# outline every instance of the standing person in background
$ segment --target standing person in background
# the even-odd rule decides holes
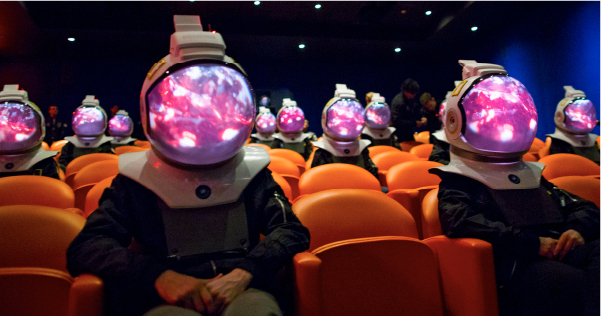
[[[115,116],[119,111],[119,107],[118,105],[114,105],[111,109],[111,118]]]
[[[56,141],[62,140],[65,136],[64,132],[67,125],[59,120],[57,116],[58,114],[58,106],[50,106],[48,112],[49,116],[45,124],[46,130],[46,134],[43,140],[49,145]]]
[[[371,103],[374,92],[368,92],[365,97],[366,101],[366,106],[370,104]]]
[[[395,134],[397,137],[399,142],[415,140],[413,134],[414,134],[417,128],[421,127],[427,123],[427,119],[421,115],[421,107],[418,103],[416,97],[419,89],[419,85],[415,80],[408,78],[403,83],[401,89],[401,93],[397,94],[394,98],[391,105],[391,125],[396,129]]]
[[[422,106],[421,112],[422,116],[426,118],[427,123],[420,128],[421,131],[429,131],[431,135],[433,133],[441,128],[441,123],[438,118],[438,114],[437,103],[434,97],[429,93],[427,92],[422,94],[420,98],[420,102]]]

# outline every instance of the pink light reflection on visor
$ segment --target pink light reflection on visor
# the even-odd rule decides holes
[[[444,115],[444,109],[446,106],[447,101],[443,101],[445,102],[442,102],[440,107],[438,115],[439,121],[444,122],[443,113]]]
[[[597,119],[595,107],[591,101],[587,99],[579,99],[575,100],[565,108],[565,125],[568,130],[572,132],[579,133],[589,133],[593,130],[596,125],[596,121]]]
[[[475,148],[483,151],[503,153],[510,153],[528,150],[536,134],[538,117],[535,105],[525,86],[514,78],[502,76],[493,76],[483,80],[475,85],[465,96],[461,104],[465,110],[466,122],[465,138],[468,143]]]
[[[296,106],[286,106],[279,112],[278,117],[278,123],[280,132],[298,132],[303,130],[304,126],[304,121],[305,117],[302,109]]]
[[[365,109],[366,117],[365,124],[370,128],[378,129],[382,129],[388,127],[390,120],[390,110],[388,106],[382,103],[373,103]]]
[[[217,163],[233,157],[246,142],[252,130],[255,112],[255,107],[250,84],[243,75],[231,68],[219,65],[206,64],[192,66],[175,71],[158,83],[148,95],[149,122],[150,128],[149,138],[154,146],[167,157],[178,162],[195,165],[203,165]]]
[[[72,119],[73,130],[77,136],[97,136],[103,134],[106,128],[105,123],[105,117],[103,112],[97,107],[92,107],[84,106],[76,109]]]
[[[256,124],[256,128],[259,133],[270,133],[275,132],[276,126],[276,120],[275,116],[271,113],[262,113],[257,116]]]
[[[126,137],[130,136],[133,132],[133,122],[129,116],[118,114],[109,120],[108,128],[110,136],[121,137]]]
[[[42,133],[41,120],[33,109],[23,103],[9,102],[0,103],[0,151],[15,151],[28,149],[35,145],[40,139]]]
[[[351,140],[358,137],[361,133],[364,127],[365,121],[365,111],[362,106],[358,101],[349,99],[341,99],[330,106],[330,107],[327,111],[327,119],[325,128],[324,128],[328,135],[338,138]]]

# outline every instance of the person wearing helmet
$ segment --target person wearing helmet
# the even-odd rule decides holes
[[[446,236],[453,238],[479,238],[492,244],[500,315],[599,315],[599,208],[593,203],[557,188],[542,176],[543,164],[536,162],[523,162],[522,157],[529,149],[537,130],[537,112],[531,96],[524,85],[508,75],[503,66],[461,60],[464,80],[454,90],[445,110],[445,131],[450,144],[451,161],[449,165],[430,169],[431,173],[438,175],[441,179],[438,196],[440,224]]]
[[[598,135],[590,133],[598,123],[596,110],[592,102],[588,99],[583,91],[576,90],[571,86],[564,86],[565,92],[565,98],[561,100],[557,106],[554,119],[556,126],[555,133],[546,135],[551,138],[551,145],[549,149],[549,154],[566,153],[579,155],[589,159],[600,165],[600,153],[598,144],[595,142]]]
[[[378,178],[378,169],[369,156],[369,152],[367,148],[370,144],[370,140],[359,139],[365,124],[365,111],[360,103],[355,97],[355,91],[349,89],[343,84],[337,84],[334,98],[329,101],[324,108],[321,121],[324,132],[323,138],[313,144],[318,148],[315,152],[311,167],[332,163],[345,163],[355,165],[365,169]]]
[[[244,146],[252,130],[256,111],[253,90],[244,72],[225,55],[225,45],[220,33],[203,31],[198,16],[176,16],[174,18],[175,32],[171,37],[170,53],[151,68],[145,79],[140,96],[140,109],[145,133],[151,145],[151,150],[122,154],[119,159],[119,172],[99,202],[99,206],[87,219],[86,225],[69,247],[67,253],[67,268],[73,276],[90,272],[102,278],[105,286],[105,315],[282,315],[275,298],[285,292],[276,287],[275,276],[295,255],[309,248],[309,233],[294,214],[282,190],[273,179],[267,167],[271,160],[265,149],[257,146]],[[132,239],[140,251],[131,251]]]
[[[260,107],[259,112],[256,118],[255,126],[257,133],[251,135],[250,139],[250,143],[258,143],[266,145],[272,147],[274,140],[273,134],[274,134],[276,127],[276,120],[275,116],[271,113],[269,109],[265,107]]]
[[[75,136],[65,137],[68,142],[62,147],[61,154],[58,161],[63,171],[69,163],[74,159],[81,156],[93,153],[112,153],[112,149],[111,142],[114,138],[104,135],[107,125],[107,116],[105,110],[99,106],[99,101],[92,95],[87,95],[80,106],[74,112],[72,122],[72,126]]]
[[[292,150],[302,155],[305,160],[307,160],[313,151],[313,147],[311,143],[311,139],[314,134],[310,133],[304,133],[303,131],[305,124],[305,118],[303,110],[299,107],[298,107],[296,102],[290,99],[286,98],[283,102],[277,116],[277,125],[278,133],[274,134],[274,140],[271,148],[280,148]]]
[[[108,125],[108,129],[109,135],[113,137],[111,144],[113,149],[122,146],[135,146],[134,141],[135,143],[136,139],[131,137],[133,131],[134,125],[132,120],[128,114],[125,110],[119,110],[109,121]]]
[[[441,123],[441,128],[438,130],[430,134],[429,141],[433,146],[432,152],[431,152],[428,160],[440,163],[446,165],[448,165],[450,161],[450,156],[449,149],[450,145],[446,137],[444,129],[444,116],[446,105],[448,101],[451,97],[452,91],[449,91],[446,96],[439,109],[438,115],[438,119]],[[461,81],[456,81],[455,83],[456,85]]]
[[[372,143],[367,147],[383,145],[395,147],[399,149],[401,148],[394,134],[395,128],[393,127],[389,127],[390,123],[390,109],[385,102],[385,98],[378,93],[372,93],[371,101],[367,106],[365,110],[365,127],[360,135],[361,139],[369,140]]]
[[[5,85],[0,94],[0,178],[17,175],[39,175],[59,179],[58,166],[53,157],[57,155],[59,151],[47,151],[41,146],[45,133],[44,117],[40,110],[33,102],[29,101],[27,91],[17,89],[19,85]]]

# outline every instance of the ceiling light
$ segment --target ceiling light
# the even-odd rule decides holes
[[[432,13],[432,11],[426,11],[425,14],[427,15],[431,15]]]
[[[260,1],[254,1],[255,6],[256,5],[260,5]]]
[[[401,13],[404,14],[406,13],[406,10],[402,10]]]
[[[73,42],[75,41],[75,38],[68,38],[68,41]]]
[[[401,51],[401,48],[397,47],[396,49],[395,47],[395,52],[397,52],[397,53]]]
[[[477,26],[473,26],[471,29],[471,31],[475,31],[479,29],[478,28]]]
[[[301,44],[297,47],[299,47],[299,49],[304,49],[305,48],[305,44]]]
[[[315,7],[315,9],[320,9],[321,8],[321,4],[316,4]]]

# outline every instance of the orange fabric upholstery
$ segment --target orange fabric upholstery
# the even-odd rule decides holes
[[[53,178],[40,176],[28,175],[20,175],[0,178],[0,206],[21,204],[26,205],[40,205],[65,209],[74,207],[74,194],[72,190],[68,185],[61,181]]]
[[[59,178],[62,182],[64,182],[66,177],[65,178],[65,174],[63,170],[59,168],[58,170]]]
[[[99,204],[99,200],[103,193],[106,188],[110,187],[113,180],[115,176],[110,177],[106,178],[97,183],[90,189],[85,197],[84,216],[87,218],[92,212],[98,208]]]
[[[78,157],[74,159],[67,165],[65,170],[66,178],[65,182],[69,185],[72,186],[73,179],[76,173],[83,168],[88,165],[98,161],[109,160],[118,160],[118,155],[111,154],[107,153],[92,153],[94,154],[89,154]]]
[[[53,151],[58,151],[60,152],[62,148],[68,141],[66,140],[60,140],[53,142],[50,146],[50,150]]]
[[[305,171],[311,169],[312,162],[315,154],[315,148],[312,153],[310,155],[306,162],[305,167]]]
[[[272,149],[268,151],[268,153],[271,157],[276,156],[287,159],[288,160],[294,163],[299,169],[300,175],[302,175],[306,169],[306,162],[301,154],[298,153],[292,150],[287,149],[283,149],[277,148],[279,149]]]
[[[430,131],[424,131],[417,134],[414,134],[414,140],[423,144],[429,144]]]
[[[545,146],[546,147],[541,148],[538,153],[539,157],[542,158],[550,155],[550,148]]]
[[[291,187],[287,180],[278,174],[274,172],[272,172],[272,176],[274,180],[282,189],[284,193],[284,194],[289,201],[292,201],[295,197],[293,196]]]
[[[86,195],[94,185],[106,178],[116,176],[119,172],[118,160],[107,160],[95,162],[83,168],[78,172],[76,174],[73,179],[73,184],[75,199],[75,207],[81,209],[85,208]]]
[[[41,144],[43,149],[49,151],[50,149],[50,147],[44,140]]]
[[[534,154],[529,152],[527,153],[526,153],[522,156],[522,160],[525,161],[529,161],[534,162],[538,161],[538,160]]]
[[[426,160],[429,158],[433,148],[433,144],[425,143],[426,144],[416,146],[410,149],[409,153]]]
[[[308,170],[301,176],[298,185],[300,195],[310,194],[330,189],[364,189],[382,191],[379,182],[371,173],[364,169],[355,165],[339,163],[333,163],[315,167]]]
[[[401,150],[404,152],[409,152],[413,147],[418,146],[423,144],[423,143],[415,141],[404,141],[400,143]]]
[[[389,169],[386,176],[389,192],[399,189],[416,189],[421,187],[437,185],[441,182],[440,178],[436,175],[428,173],[428,170],[432,168],[443,166],[442,164],[431,161],[421,161],[410,161],[395,165]]]
[[[266,151],[270,151],[272,149],[268,146],[263,144],[257,143],[250,143],[245,145],[246,146],[256,146],[264,148]]]
[[[149,147],[130,146],[126,145],[126,146],[115,147],[114,151],[116,155],[119,155],[130,152],[144,151],[149,149]]]
[[[550,180],[558,177],[569,176],[599,176],[601,167],[592,161],[584,157],[573,154],[560,153],[543,157],[538,161],[546,165],[546,166],[542,174],[547,180]]]
[[[399,151],[402,151],[397,148],[391,146],[383,145],[378,145],[380,146],[376,146],[368,147],[369,155],[372,160],[376,155],[377,155],[384,152],[395,151],[401,152]]]
[[[144,148],[149,148],[151,147],[151,143],[149,141],[137,140],[133,142],[135,145]]]
[[[425,196],[422,202],[422,230],[424,239],[435,236],[443,235],[439,217],[438,200],[437,196],[438,194],[438,190],[437,188],[428,192]]]
[[[419,161],[420,158],[407,152],[393,151],[379,154],[371,159],[378,168],[379,179],[382,186],[387,186],[387,182],[386,177],[389,169],[398,164],[409,161]]]
[[[411,214],[415,222],[419,238],[423,240],[422,223],[422,202],[425,196],[432,190],[439,188],[436,184],[435,186],[427,186],[419,188],[413,189],[399,189],[391,191],[386,195],[401,204]]]
[[[329,243],[342,240],[357,238],[381,236],[406,236],[414,238],[418,238],[415,222],[406,209],[383,193],[369,190],[353,189],[335,189],[312,194],[301,199],[293,204],[293,210],[303,225],[309,229],[311,236],[310,251]]]
[[[537,138],[535,138],[532,143],[530,148],[528,152],[529,153],[533,155],[538,154],[541,148],[542,148],[545,146],[545,142]],[[527,160],[530,161],[532,160]]]
[[[551,182],[559,188],[566,191],[576,195],[584,199],[594,202],[598,208],[600,205],[600,180],[596,178],[585,176],[564,176],[552,179]]]
[[[598,136],[596,140],[596,141],[599,147],[600,145],[601,147],[601,143],[600,140],[601,136]]]
[[[270,156],[271,161],[268,167],[272,172],[275,172],[281,175],[290,175],[300,177],[300,173],[298,167],[294,163],[287,159],[281,157],[275,156]]]

